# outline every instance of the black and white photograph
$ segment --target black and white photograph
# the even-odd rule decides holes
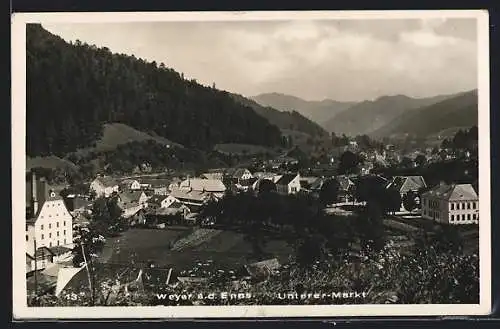
[[[12,20],[13,82],[12,149],[14,316],[21,318],[186,318],[417,315],[478,315],[490,312],[490,207],[488,14],[484,11],[432,11],[101,13],[47,13],[15,14]]]

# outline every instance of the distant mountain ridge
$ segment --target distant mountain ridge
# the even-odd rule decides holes
[[[269,106],[263,106],[253,100],[238,94],[231,94],[234,99],[244,105],[252,108],[256,113],[265,118],[272,124],[280,128],[282,132],[285,130],[290,130],[305,133],[311,136],[323,136],[328,134],[320,125],[307,118],[297,111],[281,111]]]
[[[452,97],[456,95],[440,95],[432,97],[422,98],[412,98],[405,95],[396,95],[392,96],[383,96],[371,101],[365,101],[358,103],[334,116],[324,124],[325,129],[330,132],[334,132],[338,135],[343,134],[350,136],[365,134],[371,134],[404,113],[410,111],[437,103],[444,100]]]
[[[426,137],[439,134],[444,131],[473,126],[478,124],[478,100],[477,89],[457,94],[453,97],[444,99],[440,101],[402,114],[386,124],[369,134],[374,137],[389,137],[395,135],[410,135],[420,137]]]
[[[356,104],[356,102],[344,102],[328,99],[320,101],[310,101],[302,99],[298,97],[279,93],[263,93],[249,98],[265,107],[269,106],[281,111],[296,111],[307,118],[322,126],[329,119],[338,113]]]

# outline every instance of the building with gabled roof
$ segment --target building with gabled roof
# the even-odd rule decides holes
[[[25,227],[26,243],[27,264],[28,266],[28,258],[39,260],[41,256],[41,263],[46,266],[48,258],[52,262],[53,253],[49,250],[53,247],[62,246],[70,249],[73,248],[73,218],[68,210],[62,197],[56,193],[48,184],[44,178],[38,178],[33,170],[31,177],[26,182],[26,187],[31,193],[27,194],[28,198],[26,201],[26,223]],[[42,256],[39,253],[46,249],[49,251]]]
[[[221,180],[211,179],[187,178],[179,184],[179,189],[185,191],[192,191],[204,193],[205,192],[212,193],[218,197],[222,197],[226,191],[226,187]]]
[[[422,189],[427,187],[425,180],[422,176],[395,176],[392,180],[387,186],[387,188],[391,188],[396,190],[400,193],[402,200],[409,191],[413,192],[417,194]],[[405,211],[405,209],[402,201],[400,211]],[[419,202],[421,200],[416,200]]]
[[[447,224],[478,224],[479,218],[479,199],[478,195],[471,184],[455,184],[449,185],[445,184],[441,184],[422,194],[422,217],[433,220],[440,223]]]
[[[107,176],[99,176],[94,179],[90,185],[90,189],[95,192],[96,196],[99,197],[107,197],[111,196],[114,192],[119,192],[119,184],[114,178]]]
[[[301,189],[300,178],[300,174],[296,173],[287,173],[283,175],[276,182],[277,192],[280,194],[286,195],[290,194],[294,194],[298,193]]]
[[[123,212],[122,216],[125,218],[128,218],[147,206],[148,197],[146,195],[144,191],[122,191],[118,196],[118,200],[117,204]]]

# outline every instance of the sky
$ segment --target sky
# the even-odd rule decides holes
[[[477,88],[477,21],[473,18],[434,19],[361,19],[265,21],[226,21],[95,23],[75,23],[42,24],[46,29],[68,41],[78,40],[101,47],[107,47],[113,52],[131,54],[149,61],[163,62],[167,66],[205,85],[215,84],[217,88],[251,97],[258,94],[274,92],[292,95],[308,100],[331,99],[341,101],[358,101],[374,99],[381,96],[402,94],[414,97],[423,97],[460,92]]]

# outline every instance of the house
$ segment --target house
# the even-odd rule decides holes
[[[57,194],[49,186],[44,178],[37,178],[35,172],[32,172],[31,178],[26,181],[26,189],[32,193],[28,193],[25,231],[26,239],[26,250],[27,258],[39,259],[39,254],[34,254],[46,249],[50,251],[52,247],[63,246],[69,248],[73,248],[73,219],[64,202],[62,197]],[[52,253],[42,253],[46,259],[46,254],[53,254]]]
[[[123,191],[118,196],[118,206],[122,209],[123,213],[122,215],[124,218],[128,218],[133,215],[138,211],[146,207],[148,199],[144,191]]]
[[[64,198],[65,204],[68,210],[73,217],[75,217],[81,214],[89,213],[91,211],[92,205],[92,201],[89,200],[88,197],[82,196],[81,195],[69,194]]]
[[[149,190],[153,192],[153,194],[160,195],[167,195],[168,193],[168,188],[172,181],[169,179],[142,179],[140,184],[142,189],[147,190]]]
[[[138,180],[132,179],[126,179],[121,182],[120,186],[122,190],[139,190],[141,189],[141,185]]]
[[[284,195],[291,194],[295,194],[299,192],[301,188],[300,181],[300,175],[297,173],[287,173],[282,176],[276,183],[277,188],[277,192]]]
[[[319,178],[312,176],[308,177],[301,177],[300,180],[301,190],[306,190],[310,191],[312,186],[316,181]]]
[[[153,195],[148,201],[148,206],[150,206],[153,208],[167,208],[172,204],[180,201],[171,195]]]
[[[427,187],[424,178],[421,176],[396,176],[387,186],[387,188],[393,188],[400,192],[402,200],[406,194],[411,191],[416,193],[422,189]],[[404,207],[402,202],[400,209],[402,211],[406,210]]]
[[[183,204],[187,206],[191,211],[196,211],[204,204],[211,200],[218,200],[218,197],[215,196],[214,193],[198,191],[194,190],[187,190],[178,188],[171,191],[169,195],[178,200]]]
[[[98,176],[100,177],[95,178],[90,185],[90,189],[95,192],[96,196],[99,197],[108,197],[115,192],[119,192],[119,184],[113,178],[105,176]]]
[[[34,271],[38,271],[44,269],[53,264],[53,254],[48,247],[41,247],[37,248],[36,255],[32,254],[26,253],[26,274],[30,274]],[[36,262],[35,260],[36,257]]]
[[[179,189],[185,191],[206,192],[214,194],[217,197],[222,197],[226,191],[226,187],[221,180],[208,179],[190,178],[189,177],[185,180],[179,184]]]
[[[445,184],[441,184],[436,187],[422,194],[422,217],[428,219],[445,224],[478,224],[479,218],[479,200],[478,195],[471,184],[455,184],[449,185]]]
[[[253,176],[251,172],[248,169],[244,168],[231,168],[226,170],[225,175],[227,177],[233,182],[241,185],[246,181],[250,180]]]
[[[182,202],[178,201],[174,201],[174,202],[168,205],[168,207],[164,207],[156,209],[154,215],[159,216],[165,216],[180,215],[184,218],[191,212],[188,206],[184,205]]]

